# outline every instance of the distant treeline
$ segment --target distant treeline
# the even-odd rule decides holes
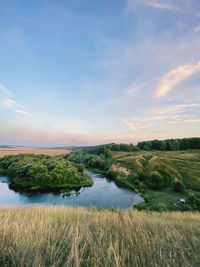
[[[138,148],[144,150],[150,151],[151,150],[172,151],[178,150],[193,149],[200,149],[200,138],[196,137],[192,138],[174,139],[160,140],[156,140],[140,142],[137,145]]]
[[[112,144],[98,145],[100,146],[88,147],[83,148],[88,152],[92,154],[96,154],[98,155],[102,154],[106,156],[104,157],[109,157],[111,152],[112,151],[116,151],[121,152],[119,151],[125,152],[129,152],[138,151],[139,149],[138,147],[133,145],[132,143],[130,144],[120,144],[110,143]]]
[[[0,148],[12,148],[12,146],[8,145],[0,145]]]
[[[141,150],[139,149],[148,151],[152,150],[169,151],[181,150],[190,149],[200,149],[200,138],[198,137],[194,137],[192,138],[174,139],[160,140],[156,140],[139,142],[136,146],[131,143],[132,144],[116,144],[114,143],[96,146],[87,147],[83,147],[81,148],[91,154],[95,154],[98,155],[103,154],[106,158],[110,157],[110,155],[111,151],[126,152],[131,152]]]

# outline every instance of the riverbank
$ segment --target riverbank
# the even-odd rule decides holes
[[[128,187],[143,197],[145,202],[134,207],[140,210],[169,211],[200,211],[200,159],[199,161],[200,150],[172,151],[137,151],[127,152],[109,151],[108,147],[102,146],[100,151],[95,147],[91,150],[77,150],[63,157],[66,159],[76,163],[81,163],[87,168],[103,174],[110,179],[115,181],[118,185]]]
[[[114,266],[123,267],[132,266],[139,267],[143,266],[148,267],[153,266],[199,266],[200,262],[200,257],[199,253],[200,247],[200,214],[189,212],[184,213],[174,212],[169,213],[141,212],[132,210],[113,212],[104,210],[66,207],[41,207],[17,208],[6,208],[0,209],[0,265],[13,267],[16,266],[39,266],[43,267],[50,266],[58,267],[65,266]]]

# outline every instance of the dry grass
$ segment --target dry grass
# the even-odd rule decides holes
[[[40,207],[18,208],[4,208],[0,210],[0,266],[26,266],[28,267],[33,266],[37,267],[48,266],[116,266],[121,267],[126,266],[142,266],[146,267],[151,266],[200,266],[200,213],[149,213],[133,211],[116,212],[89,210],[84,208],[58,207]]]
[[[23,153],[24,154],[33,154],[38,155],[42,154],[52,156],[56,156],[70,153],[71,151],[72,150],[56,149],[42,149],[36,148],[18,147],[14,147],[10,148],[0,148],[0,157],[2,157],[6,155],[15,155]]]

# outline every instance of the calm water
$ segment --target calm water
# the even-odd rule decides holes
[[[93,205],[99,207],[108,208],[111,206],[118,208],[129,208],[135,203],[143,202],[143,198],[139,195],[135,193],[131,190],[127,188],[122,188],[117,186],[114,181],[107,179],[102,175],[91,172],[88,173],[94,181],[94,185],[91,187],[85,187],[80,189],[78,197],[73,190],[72,195],[68,197],[62,197],[62,194],[44,193],[37,194],[35,193],[22,193],[16,192],[9,188],[9,179],[6,177],[0,177],[0,205],[31,205],[35,204],[50,205],[60,205],[83,206],[88,206]]]

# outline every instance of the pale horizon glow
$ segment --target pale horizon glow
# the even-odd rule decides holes
[[[52,1],[30,0],[12,1],[2,0],[0,12],[0,60],[0,145],[55,146],[94,145],[114,142],[119,143],[136,143],[144,140],[193,137],[200,137],[200,27],[199,18],[200,2],[196,0],[189,1],[181,0],[112,0],[92,1],[86,0]]]

